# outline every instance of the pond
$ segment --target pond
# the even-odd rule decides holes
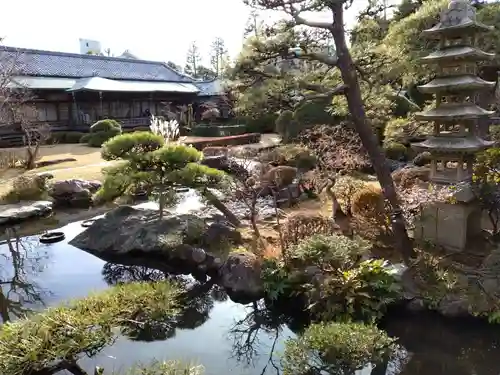
[[[152,332],[141,336],[141,341],[120,337],[114,345],[106,349],[97,357],[82,360],[82,364],[91,374],[95,365],[120,372],[138,362],[147,362],[154,359],[164,360],[175,359],[204,365],[206,375],[217,375],[230,373],[246,375],[279,374],[279,357],[283,350],[285,340],[295,334],[286,324],[261,325],[263,308],[259,305],[256,311],[252,305],[242,305],[232,302],[222,290],[214,288],[202,295],[194,308],[184,318],[183,324],[172,333]],[[104,289],[119,282],[134,280],[153,280],[166,277],[158,271],[107,263],[85,252],[71,246],[66,243],[82,230],[81,222],[76,222],[61,228],[66,234],[66,241],[49,245],[39,244],[37,236],[12,239],[9,246],[5,241],[0,246],[0,279],[4,299],[0,294],[0,319],[5,320],[8,316],[13,319],[31,309],[36,310],[75,298],[86,296],[90,292]],[[358,375],[404,374],[409,375],[431,374],[476,375],[500,374],[500,329],[477,322],[447,320],[433,314],[408,315],[399,313],[392,316],[382,325],[390,334],[399,337],[402,347],[401,360],[388,364],[387,369],[361,370]]]

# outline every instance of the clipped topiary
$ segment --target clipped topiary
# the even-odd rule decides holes
[[[108,141],[103,147],[101,153],[103,159],[106,160],[127,159],[134,155],[136,155],[157,150],[165,144],[164,138],[160,135],[154,134],[148,131],[140,132],[127,133]]]
[[[105,119],[97,122],[90,127],[90,133],[87,135],[80,138],[80,143],[87,143],[91,147],[101,147],[103,143],[112,138],[118,135],[122,134],[122,129],[120,123],[115,120],[109,119]]]
[[[357,191],[352,198],[351,206],[352,214],[356,216],[362,217],[368,219],[376,219],[378,220],[385,215],[384,208],[384,198],[381,190],[379,187],[369,184],[363,188]]]
[[[89,141],[91,137],[91,134],[84,134],[80,139],[79,143],[87,144]]]
[[[320,101],[316,100],[316,101],[307,102],[301,105],[295,110],[294,114],[294,118],[300,125],[304,129],[319,124],[334,124],[336,119],[328,112],[328,107],[332,104],[327,100]]]
[[[404,144],[397,142],[388,142],[383,146],[384,152],[385,154],[388,159],[395,160],[406,160],[407,158],[407,149]]]
[[[120,124],[118,121],[110,119],[105,119],[95,122],[90,128],[90,133],[106,132],[115,130],[117,129],[121,131],[122,129]]]

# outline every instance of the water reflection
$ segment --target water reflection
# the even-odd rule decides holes
[[[398,366],[398,371],[391,373],[403,375],[439,374],[474,375],[497,375],[500,371],[500,363],[498,359],[500,355],[500,328],[496,325],[488,325],[474,320],[454,320],[446,319],[436,314],[428,313],[416,315],[406,314],[393,319],[388,322],[385,328],[390,335],[399,337],[399,341],[407,353],[405,360]]]
[[[149,341],[164,340],[174,337],[176,328],[183,329],[195,329],[203,324],[208,320],[210,312],[214,306],[214,300],[212,296],[211,290],[214,286],[214,281],[210,281],[205,283],[197,283],[190,277],[175,275],[170,275],[161,271],[155,270],[140,266],[129,266],[110,263],[106,263],[103,268],[102,273],[105,281],[112,285],[116,285],[124,283],[142,281],[154,281],[167,280],[181,285],[182,289],[186,291],[184,296],[182,296],[184,307],[179,315],[175,319],[175,323],[164,321],[147,322],[138,330],[124,332],[130,339],[138,341]],[[220,298],[224,298],[219,290],[216,294]]]
[[[280,374],[280,366],[275,360],[275,349],[284,327],[282,318],[268,309],[262,300],[253,304],[250,310],[243,318],[238,320],[229,330],[228,335],[232,341],[232,356],[239,362],[243,363],[248,366],[255,366],[255,360],[260,357],[261,351],[261,341],[262,337],[272,337],[271,346],[267,357],[267,361],[264,366],[261,373],[264,374],[270,365]]]
[[[0,314],[1,322],[4,323],[14,319],[24,317],[34,308],[38,306],[45,306],[44,298],[50,293],[42,288],[35,280],[36,276],[46,268],[46,262],[48,259],[48,252],[38,247],[38,241],[34,238],[20,238],[14,228],[5,229],[4,237],[6,239],[1,243],[2,247],[0,254]]]

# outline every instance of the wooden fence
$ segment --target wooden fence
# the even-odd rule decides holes
[[[3,126],[0,126],[0,148],[19,147],[24,145],[24,135],[21,129],[20,125],[7,125]],[[90,124],[69,124],[66,122],[53,122],[49,124],[51,133],[75,132],[80,133],[88,133],[90,128]],[[124,132],[128,132],[142,129],[149,128],[150,121],[148,117],[140,117],[142,118],[118,119]],[[39,123],[43,125],[47,123]],[[36,128],[36,124],[32,125]]]

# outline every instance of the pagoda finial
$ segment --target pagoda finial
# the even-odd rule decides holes
[[[458,26],[462,24],[465,24],[476,21],[476,9],[472,6],[468,0],[451,0],[447,8],[441,13],[440,18],[440,23],[444,26]]]

